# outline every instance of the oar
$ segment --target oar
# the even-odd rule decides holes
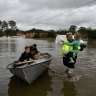
[[[13,65],[13,67],[21,66],[27,64],[27,63],[33,63],[34,62],[34,60],[31,61],[24,61],[24,62],[15,63],[14,61],[13,63],[7,65],[7,69],[9,65]],[[14,64],[14,65],[13,65]]]
[[[20,63],[16,63],[19,65],[19,64],[22,65],[27,63],[31,63],[37,61],[35,60],[31,61],[28,61]],[[48,68],[49,71],[53,72],[49,67],[49,66],[42,64],[41,65],[43,66],[47,68]]]
[[[17,65],[22,64],[29,63],[33,63],[34,61],[33,59],[32,61],[28,61],[16,63]]]

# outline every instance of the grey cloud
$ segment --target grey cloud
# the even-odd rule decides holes
[[[45,8],[46,9],[63,9],[63,10],[67,8],[76,8],[81,6],[89,2],[90,3],[92,2],[90,1],[95,1],[93,0],[20,0],[21,2],[27,4],[29,6],[29,10],[32,11],[41,9]],[[95,2],[92,3],[93,5],[94,3]],[[89,3],[88,7],[90,5]]]
[[[34,27],[46,29],[50,28],[48,29],[55,28],[53,29],[62,28],[66,28],[70,26],[72,24],[74,24],[78,26],[86,26],[95,27],[96,22],[95,17],[96,13],[95,8],[96,10],[96,2],[92,3],[93,4],[89,4],[86,6],[78,9],[76,9],[82,5],[86,4],[86,3],[94,0],[0,0],[0,19],[3,20],[9,20],[11,19],[16,21],[19,28],[22,29],[26,29]],[[77,10],[71,12],[70,10],[72,10],[75,9]],[[47,20],[46,18],[50,18],[50,19]],[[62,13],[62,14],[58,15],[59,13]],[[56,17],[55,18],[54,16],[59,15]],[[64,12],[65,12],[67,13],[63,14]],[[37,24],[34,23],[38,22],[37,23]],[[50,17],[54,17],[53,18],[52,18]]]

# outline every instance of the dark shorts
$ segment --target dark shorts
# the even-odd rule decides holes
[[[75,62],[73,63],[68,63],[70,62],[70,58],[68,57],[63,57],[63,63],[66,67],[71,68],[75,68],[75,65],[77,58],[77,56],[75,56],[74,59]]]

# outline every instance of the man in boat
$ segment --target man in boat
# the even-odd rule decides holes
[[[32,59],[36,60],[40,59],[40,54],[38,50],[37,49],[37,45],[36,44],[32,44],[34,45],[30,46],[30,51],[32,58]]]
[[[26,61],[33,61],[32,58],[30,51],[30,47],[28,45],[27,47],[26,45],[25,50],[22,54],[19,59],[19,63]]]

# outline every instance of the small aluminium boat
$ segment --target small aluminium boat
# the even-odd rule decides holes
[[[52,59],[52,56],[50,54],[46,53],[42,53],[41,55],[41,59],[37,60],[33,60],[35,61],[31,64],[28,64],[28,62],[21,66],[15,67],[13,67],[13,65],[14,63],[8,65],[7,68],[8,69],[9,69],[11,73],[15,75],[29,84],[30,84],[40,76],[44,71],[48,70],[48,68]]]

